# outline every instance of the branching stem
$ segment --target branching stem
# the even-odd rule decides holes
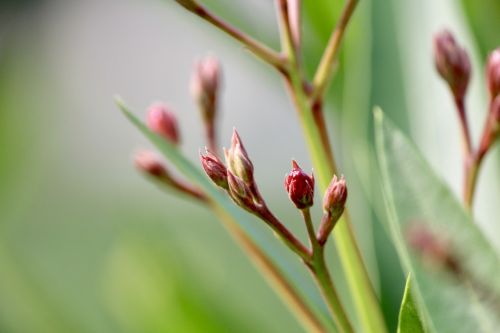
[[[202,18],[234,38],[240,42],[250,50],[254,54],[265,62],[270,64],[282,72],[285,66],[283,59],[280,54],[236,28],[220,18],[201,5],[196,5],[195,9],[191,10],[191,12]]]
[[[313,90],[312,101],[314,102],[319,99],[322,99],[325,92],[333,76],[333,69],[340,49],[340,45],[351,17],[358,2],[358,0],[345,0],[347,1],[335,28],[332,33],[326,48],[321,59],[313,80]]]

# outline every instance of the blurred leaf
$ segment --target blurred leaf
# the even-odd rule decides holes
[[[384,118],[381,110],[375,112],[376,122],[376,139],[378,159],[381,167],[384,191],[389,218],[389,229],[403,265],[412,275],[415,300],[429,330],[433,332],[493,332],[499,327],[500,263],[498,255],[466,213],[451,192],[435,174],[414,147],[403,134]],[[406,239],[415,224],[432,232],[439,241],[446,242],[445,253],[455,258],[461,270],[453,271],[444,269],[443,265],[431,265],[420,257],[407,243]]]
[[[248,214],[244,212],[233,204],[233,202],[209,181],[206,176],[179,152],[177,148],[149,130],[143,123],[134,116],[120,100],[116,100],[118,105],[128,119],[140,130],[181,173],[194,184],[198,186],[221,208],[231,217],[270,258],[274,263],[282,271],[292,284],[299,292],[305,301],[322,321],[325,326],[333,329],[331,320],[326,313],[324,304],[314,288],[310,288],[311,282],[301,278],[302,275],[298,268],[297,263],[300,261],[295,257],[290,257],[283,252],[283,248],[277,240],[270,237],[268,233],[256,228],[253,221],[248,219]]]
[[[398,328],[398,333],[425,333],[422,322],[415,303],[414,302],[411,291],[411,280],[409,275],[407,279],[405,290],[400,310]]]
[[[480,1],[472,0],[462,0],[462,4],[465,12],[465,15],[476,38],[483,59],[485,59],[486,55],[494,49],[500,46],[500,36],[498,32],[500,29],[500,1],[496,0],[484,0]]]
[[[250,332],[260,329],[242,318],[236,313],[231,313],[231,304],[210,297],[201,286],[199,279],[201,272],[193,271],[187,276],[178,272],[186,270],[184,258],[175,247],[163,251],[158,244],[145,243],[131,235],[119,241],[109,259],[108,271],[105,281],[105,289],[110,310],[121,326],[121,331],[142,333],[177,332],[229,332],[237,330],[241,332]]]

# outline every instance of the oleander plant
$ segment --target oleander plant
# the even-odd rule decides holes
[[[368,332],[379,333],[388,332],[387,317],[374,281],[369,272],[349,210],[358,208],[349,202],[350,196],[365,193],[353,193],[347,171],[339,160],[326,114],[329,105],[327,92],[338,86],[331,84],[346,56],[341,56],[341,49],[359,0],[346,0],[326,46],[312,74],[305,68],[312,60],[306,58],[302,0],[275,0],[282,49],[276,51],[220,17],[200,0],[175,0],[185,10],[234,39],[261,61],[263,67],[281,77],[303,132],[286,134],[303,137],[314,170],[302,170],[303,161],[291,160],[290,170],[283,170],[285,177],[274,182],[291,201],[290,206],[303,221],[303,235],[292,231],[291,222],[279,217],[272,207],[272,198],[265,197],[260,190],[251,151],[246,149],[245,142],[253,134],[239,135],[236,122],[231,138],[219,138],[220,107],[222,99],[222,62],[213,55],[199,60],[194,67],[189,89],[201,116],[205,140],[200,146],[199,161],[191,161],[181,152],[182,135],[174,112],[167,104],[155,103],[148,108],[144,123],[132,113],[120,97],[115,100],[125,115],[154,145],[164,158],[149,150],[138,152],[134,158],[135,167],[157,185],[208,209],[217,217],[304,329],[309,332]],[[468,115],[467,100],[472,73],[481,68],[474,68],[467,50],[459,44],[450,31],[436,32],[433,43],[436,74],[431,80],[443,82],[455,107],[461,135],[463,166],[457,166],[463,174],[462,198],[458,198],[436,173],[417,148],[377,106],[363,111],[373,114],[373,150],[369,156],[374,162],[369,174],[362,176],[375,179],[372,195],[384,207],[376,212],[382,223],[378,225],[392,242],[405,273],[406,282],[400,303],[397,331],[401,333],[442,332],[498,332],[500,328],[500,263],[498,251],[490,239],[477,225],[474,212],[474,197],[483,166],[489,163],[488,154],[497,148],[500,135],[500,48],[491,50],[486,62],[484,90],[488,96],[483,128],[478,138],[474,137]],[[308,273],[316,288],[313,292],[302,284],[289,263],[290,259]],[[333,266],[341,271],[346,283],[339,284],[331,272]],[[288,249],[293,256],[280,256],[280,248]],[[498,186],[498,179],[491,179],[489,186]],[[335,256],[325,250],[329,247],[335,248]],[[225,149],[220,139],[230,143]],[[267,228],[255,229],[260,222]],[[320,195],[321,201],[315,200],[315,193]],[[343,80],[351,74],[344,71]]]

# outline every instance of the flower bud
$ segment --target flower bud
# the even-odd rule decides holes
[[[251,210],[253,206],[253,201],[250,188],[248,186],[243,180],[235,175],[228,169],[227,176],[229,191],[229,193],[234,201],[241,207],[246,209]]]
[[[500,95],[500,48],[498,48],[492,52],[488,58],[487,65],[486,73],[489,91],[490,91],[490,95],[492,99],[499,95]]]
[[[230,171],[236,176],[242,179],[248,185],[253,183],[253,174],[254,170],[253,165],[249,158],[247,153],[235,128],[233,132],[231,148],[225,152],[226,162]]]
[[[296,161],[292,160],[292,169],[289,174],[285,178],[285,183],[284,181],[285,188],[289,195],[290,200],[295,204],[298,209],[303,209],[311,207],[313,205],[314,191],[314,177],[311,173],[311,176],[307,175],[298,165]]]
[[[225,189],[229,189],[228,184],[227,174],[227,170],[224,164],[213,154],[208,150],[206,150],[206,155],[202,155],[200,152],[200,158],[203,167],[206,173],[213,182],[218,186]]]
[[[328,212],[333,216],[337,218],[340,217],[344,210],[348,192],[347,189],[345,180],[343,175],[339,181],[336,176],[334,176],[327,189],[324,196],[323,201],[323,209]]]
[[[457,44],[453,36],[450,32],[445,30],[435,36],[434,41],[434,53],[436,69],[444,80],[447,82],[456,100],[463,99],[465,95],[470,77],[471,69],[470,61],[467,52]]]
[[[155,178],[168,178],[168,174],[166,169],[164,165],[157,156],[153,153],[149,151],[141,151],[136,153],[134,157],[134,163],[137,169]]]
[[[205,123],[213,123],[215,118],[217,99],[220,81],[220,67],[216,58],[208,57],[201,60],[195,65],[195,70],[191,82],[191,93],[197,104],[200,110]]]
[[[167,140],[177,145],[180,141],[176,117],[164,104],[159,103],[155,103],[148,108],[147,123],[149,128],[154,132],[163,137]]]

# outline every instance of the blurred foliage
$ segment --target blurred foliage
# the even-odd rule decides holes
[[[51,128],[57,105],[52,99],[60,97],[39,57],[43,45],[37,44],[36,25],[28,38],[15,31],[0,43],[0,329],[1,333],[115,332],[300,332],[301,328],[230,240],[214,218],[206,219],[208,213],[171,197],[166,204],[159,191],[146,184],[131,193],[118,186],[107,191],[84,176],[85,170],[66,170],[65,157],[58,151],[62,138],[53,136]],[[356,227],[374,279],[379,285],[380,298],[390,330],[395,331],[404,285],[404,277],[394,249],[380,222],[385,217],[380,215],[376,200],[380,196],[372,154],[373,142],[371,107],[379,104],[406,134],[410,129],[405,105],[408,86],[403,79],[403,67],[397,34],[401,27],[394,14],[394,1],[364,0],[359,4],[345,41],[327,105],[327,116],[342,169],[347,174],[356,204]],[[304,58],[307,73],[312,76],[344,1],[316,0],[305,1]],[[499,30],[500,4],[497,0],[462,0],[465,15],[483,55],[500,44]],[[242,12],[238,1],[207,0],[208,4],[221,15],[274,47],[278,45],[277,30],[268,32],[256,24],[251,12]],[[44,8],[45,1],[25,0],[0,0],[0,8],[31,13]],[[337,265],[332,265],[336,280],[342,285],[342,277]],[[0,25],[3,30],[10,21],[4,20]],[[203,217],[207,222],[202,225],[195,223]],[[17,42],[21,38],[27,39],[24,44]],[[218,35],[214,28],[209,32]]]
[[[429,165],[408,139],[388,120],[383,115],[381,110],[376,110],[377,128],[377,155],[380,165],[386,203],[389,217],[387,223],[393,242],[397,247],[400,259],[406,270],[411,273],[411,292],[418,305],[418,312],[425,327],[431,332],[494,332],[500,325],[498,314],[498,299],[500,299],[500,260],[495,250],[482,233],[478,226],[450,190],[431,169]]]
[[[466,14],[465,17],[467,19],[479,48],[483,60],[486,59],[486,55],[494,49],[500,46],[500,34],[497,32],[500,31],[500,1],[496,0],[485,0],[481,1],[469,0],[461,0],[463,7]]]

